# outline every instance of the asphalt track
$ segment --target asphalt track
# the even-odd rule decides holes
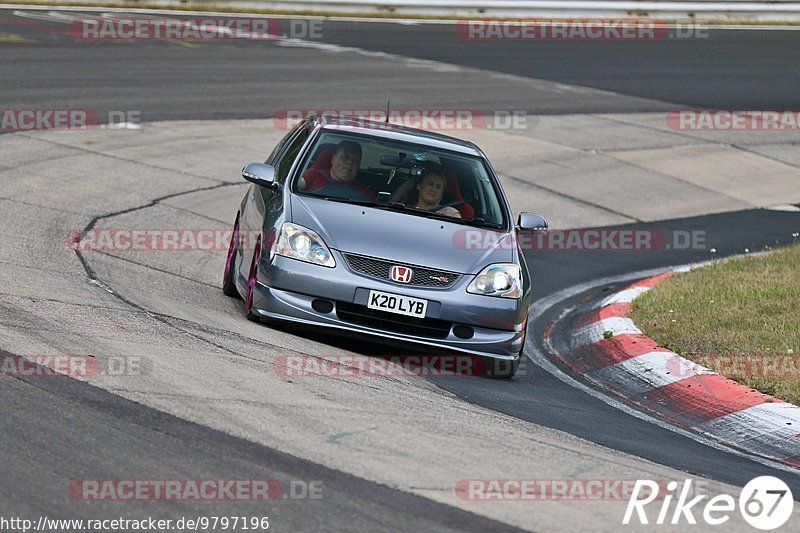
[[[104,46],[77,43],[58,32],[64,24],[41,20],[35,28],[2,10],[0,30],[17,34],[35,42],[0,43],[0,100],[5,108],[48,107],[140,110],[143,120],[271,117],[278,109],[326,107],[376,108],[375,94],[389,94],[397,108],[465,106],[490,110],[523,110],[533,114],[662,111],[684,106],[755,109],[796,107],[800,41],[794,32],[709,31],[709,39],[631,43],[605,42],[475,43],[457,39],[450,28],[439,26],[325,22],[324,42],[464,66],[463,72],[434,74],[422,69],[417,77],[376,60],[376,69],[367,80],[344,61],[336,62],[300,47],[281,48],[250,43],[225,43],[187,47],[163,42]],[[19,381],[0,377],[4,424],[13,429],[0,435],[0,449],[19,460],[4,461],[4,479],[14,480],[2,489],[3,510],[58,513],[72,507],[52,505],[64,496],[40,487],[55,487],[58,480],[118,471],[127,464],[130,471],[182,476],[190,463],[198,471],[292,479],[315,477],[332,489],[315,512],[304,506],[278,508],[286,528],[321,529],[328,523],[345,524],[353,530],[500,530],[502,524],[310,463],[118,398],[87,384]],[[525,374],[510,382],[436,379],[435,384],[467,401],[677,469],[737,485],[763,474],[779,475],[800,497],[800,475],[776,471],[748,459],[714,450],[685,437],[631,417],[569,387],[535,365],[527,364]],[[666,252],[603,253],[557,252],[529,255],[536,299],[594,280],[709,258],[708,251]],[[798,213],[755,210],[659,222],[659,230],[705,230],[719,257],[788,243],[800,220]],[[496,92],[469,83],[470,67],[612,91],[581,95],[533,86],[529,93]],[[564,309],[587,295],[614,288],[610,283],[573,296],[538,318],[528,336],[539,340],[546,326]],[[329,337],[300,334],[305,338],[333,346],[352,345]],[[189,507],[155,510],[169,517],[197,509]],[[375,354],[380,348],[362,343],[355,351]],[[225,513],[252,512],[252,508],[225,506]],[[32,440],[43,442],[39,447],[25,447]],[[529,349],[544,350],[537,341]]]
[[[163,519],[197,516],[269,516],[272,528],[287,531],[326,530],[333,522],[337,528],[366,531],[517,531],[509,526],[352,476],[170,416],[77,381],[32,378],[24,382],[0,378],[0,395],[5,429],[0,438],[0,447],[5,455],[3,500],[0,506],[3,516],[48,516],[52,518],[119,516],[133,518],[152,516]],[[91,504],[66,499],[63,479],[113,479],[123,470],[159,479],[184,479],[187,472],[204,472],[204,479],[255,479],[276,480],[281,486],[278,505],[261,502],[154,502]],[[321,498],[292,500],[292,480],[314,480],[324,491]],[[23,429],[33,422],[47,433],[38,437]],[[294,488],[295,495],[306,494],[304,489]]]
[[[593,93],[579,97],[533,86],[525,95],[471,83],[469,70],[457,73],[459,91],[451,91],[448,74],[422,71],[412,76],[389,63],[361,73],[343,62],[332,68],[328,59],[312,50],[254,42],[219,42],[188,46],[160,42],[114,43],[86,43],[69,37],[65,21],[40,20],[45,11],[25,11],[41,18],[13,16],[13,10],[1,10],[0,30],[35,41],[31,43],[4,43],[0,51],[0,67],[4,73],[0,89],[0,99],[7,108],[34,106],[38,103],[105,110],[140,109],[142,120],[238,118],[271,118],[278,110],[315,107],[383,109],[388,99],[396,109],[427,107],[525,111],[532,114],[661,111],[681,107],[710,107],[726,109],[786,109],[796,105],[796,88],[800,83],[800,42],[795,31],[708,30],[694,38],[632,41],[607,40],[481,41],[460,39],[452,25],[411,25],[322,21],[320,39],[308,39],[313,43],[346,46],[506,74],[592,88],[616,94]]]
[[[617,410],[575,393],[561,394],[562,383],[543,370],[529,363],[527,374],[511,382],[497,383],[478,382],[468,384],[451,379],[446,383],[441,380],[436,382],[466,399],[535,423],[557,428],[607,446],[690,472],[701,473],[739,486],[765,471],[764,467],[744,458],[710,451],[704,446],[675,433],[669,432],[643,421],[620,416]],[[630,273],[704,261],[712,257],[707,251],[661,251],[655,252],[608,252],[532,253],[525,255],[534,274],[535,299],[540,299],[561,290],[594,280],[599,280]],[[786,228],[800,223],[799,214],[764,210],[754,210],[620,227],[666,231],[705,231],[708,238],[708,249],[715,248],[718,256],[741,254],[745,249],[761,251],[764,247],[791,243],[793,239]],[[548,353],[542,342],[544,330],[563,313],[587,297],[615,290],[627,283],[601,283],[589,290],[578,292],[547,311],[533,325],[535,347],[528,348]],[[792,487],[800,488],[800,476],[780,473]]]

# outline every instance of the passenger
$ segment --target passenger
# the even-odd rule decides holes
[[[366,195],[371,200],[376,200],[376,196],[367,185],[356,179],[360,166],[362,154],[360,143],[354,141],[344,140],[339,143],[336,150],[331,159],[330,169],[319,169],[312,167],[305,171],[299,181],[298,186],[301,190],[314,191],[332,185],[347,185]]]
[[[431,211],[456,218],[461,218],[460,212],[451,206],[439,207],[444,195],[446,180],[443,167],[439,164],[434,162],[428,162],[421,177],[415,180],[411,180],[399,188],[394,197],[395,201],[401,202],[407,206],[413,207],[427,211]]]

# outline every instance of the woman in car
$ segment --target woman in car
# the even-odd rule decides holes
[[[421,176],[415,180],[410,180],[399,188],[392,200],[401,202],[407,206],[438,213],[457,218],[461,218],[460,212],[451,206],[440,207],[446,184],[443,167],[439,164],[434,162],[428,162]]]

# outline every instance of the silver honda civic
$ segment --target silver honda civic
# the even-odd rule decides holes
[[[223,291],[228,296],[244,299],[244,311],[249,320],[287,321],[297,325],[328,328],[338,332],[421,349],[469,354],[486,362],[485,376],[512,377],[517,371],[523,347],[531,295],[531,278],[519,244],[519,232],[546,230],[547,222],[540,214],[522,213],[514,226],[511,210],[488,159],[475,144],[439,134],[372,121],[320,115],[311,115],[295,127],[277,145],[264,163],[248,163],[241,175],[252,184],[239,207],[225,267]]]

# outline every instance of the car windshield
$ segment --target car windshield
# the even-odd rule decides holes
[[[506,223],[497,185],[493,183],[482,158],[443,150],[421,144],[415,144],[360,134],[323,131],[312,148],[294,183],[295,193],[324,197],[329,200],[352,203],[477,226],[504,227]]]

